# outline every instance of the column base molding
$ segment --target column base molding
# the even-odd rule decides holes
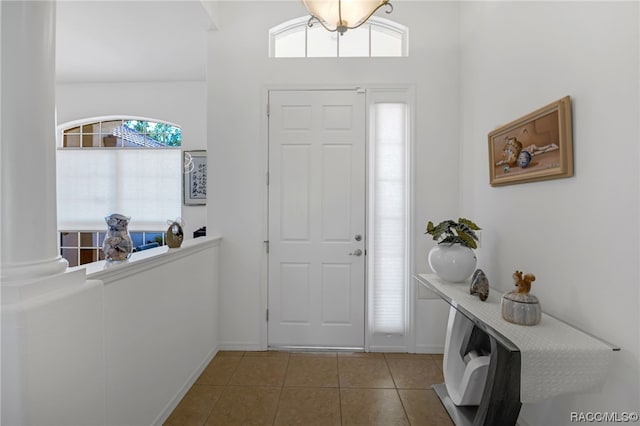
[[[30,262],[24,262],[11,264],[3,263],[0,278],[2,284],[18,281],[37,279],[52,275],[56,275],[65,271],[68,267],[68,261],[61,256],[54,257],[56,258]]]
[[[9,265],[3,263],[0,279],[2,294],[2,305],[16,303],[58,288],[54,283],[60,280],[62,276],[67,275],[68,262],[63,258],[59,256],[45,261],[31,262]],[[84,280],[86,274],[84,270],[80,270]],[[64,278],[61,282],[65,282]]]

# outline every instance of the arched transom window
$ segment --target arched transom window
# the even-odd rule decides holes
[[[330,32],[326,30],[319,24],[308,27],[308,16],[288,21],[270,29],[269,34],[269,56],[275,58],[312,57],[395,57],[408,56],[408,28],[390,20],[376,17],[372,17],[364,24],[358,28],[348,30],[342,37],[336,32]]]

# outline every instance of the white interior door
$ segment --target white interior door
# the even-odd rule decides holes
[[[365,305],[365,95],[354,90],[325,91],[321,90],[303,91],[270,91],[269,96],[269,228],[268,341],[270,347],[364,347]]]

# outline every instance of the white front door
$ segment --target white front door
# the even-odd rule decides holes
[[[269,206],[268,341],[270,347],[364,347],[365,315],[365,95],[354,90],[318,90],[296,91],[269,91]]]

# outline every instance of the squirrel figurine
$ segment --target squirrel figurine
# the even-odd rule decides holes
[[[503,294],[501,301],[502,318],[511,323],[528,326],[537,324],[541,321],[542,315],[541,307],[538,299],[534,294],[529,294],[531,287],[531,283],[537,278],[532,274],[523,274],[523,272],[517,270],[512,274],[517,289]]]
[[[536,280],[535,275],[529,273],[523,276],[523,272],[516,270],[513,276],[515,282],[515,286],[519,289],[517,289],[517,293],[522,294],[528,294],[530,291],[532,282]]]

